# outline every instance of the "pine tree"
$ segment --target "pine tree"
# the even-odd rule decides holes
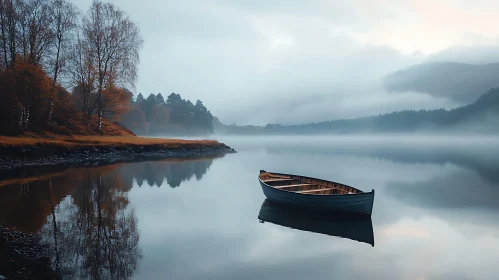
[[[138,104],[142,104],[144,102],[144,98],[142,94],[143,93],[139,93],[136,98],[135,102]]]
[[[160,104],[165,104],[165,101],[161,93],[159,93],[156,95],[157,103]]]

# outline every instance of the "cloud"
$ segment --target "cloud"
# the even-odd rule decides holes
[[[446,62],[450,61],[463,63],[474,64],[483,64],[490,63],[499,62],[499,46],[496,44],[484,44],[482,45],[467,45],[453,46],[445,49],[437,53],[428,56],[427,61],[434,62]]]
[[[425,55],[445,50],[455,44],[471,44],[469,53],[473,53],[475,44],[491,43],[499,33],[493,26],[497,26],[499,21],[494,12],[499,7],[492,3],[465,7],[446,0],[436,1],[355,0],[351,1],[328,0],[252,1],[203,1],[199,0],[177,1],[150,0],[144,3],[130,0],[112,1],[130,15],[139,26],[145,40],[141,55],[137,92],[145,94],[161,92],[165,95],[175,92],[190,100],[201,99],[208,108],[225,123],[250,124],[264,124],[277,121],[287,123],[306,121],[317,121],[387,112],[396,109],[454,107],[450,101],[409,93],[399,96],[389,95],[380,90],[377,84],[378,77],[406,66],[424,61]],[[91,0],[78,0],[77,4],[86,11]],[[489,55],[481,55],[479,61],[486,61]],[[432,57],[445,57],[445,51]],[[453,59],[459,55],[446,55]]]

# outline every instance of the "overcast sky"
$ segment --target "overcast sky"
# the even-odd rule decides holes
[[[192,100],[201,99],[210,110],[224,122],[240,124],[297,123],[363,116],[401,109],[452,107],[459,105],[445,99],[438,99],[418,93],[409,93],[397,95],[385,93],[378,82],[381,76],[409,65],[431,60],[442,60],[475,63],[499,62],[499,1],[491,0],[288,0],[184,0],[180,1],[162,0],[111,0],[136,22],[144,39],[138,81],[134,92],[146,94],[161,92],[165,97],[172,92],[180,93],[184,97]],[[85,12],[92,0],[73,0]]]

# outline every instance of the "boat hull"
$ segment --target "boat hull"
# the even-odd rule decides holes
[[[374,191],[353,194],[315,195],[303,194],[277,189],[259,180],[261,186],[264,194],[269,200],[279,203],[287,204],[300,207],[313,208],[318,208],[330,211],[346,212],[356,214],[367,215],[371,216],[374,199]]]

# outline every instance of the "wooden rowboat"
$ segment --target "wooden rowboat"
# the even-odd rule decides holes
[[[258,178],[264,194],[268,199],[280,203],[284,203],[299,206],[315,208],[319,208],[341,212],[346,212],[367,215],[371,215],[374,201],[374,189],[370,192],[365,192],[347,185],[325,180],[297,175],[269,172],[261,170]]]
[[[331,213],[316,210],[308,211],[301,207],[297,207],[286,204],[281,204],[265,199],[261,206],[258,218],[261,223],[268,222],[278,225],[298,230],[339,237],[366,243],[374,246],[374,235],[371,217],[367,216],[335,215]]]

